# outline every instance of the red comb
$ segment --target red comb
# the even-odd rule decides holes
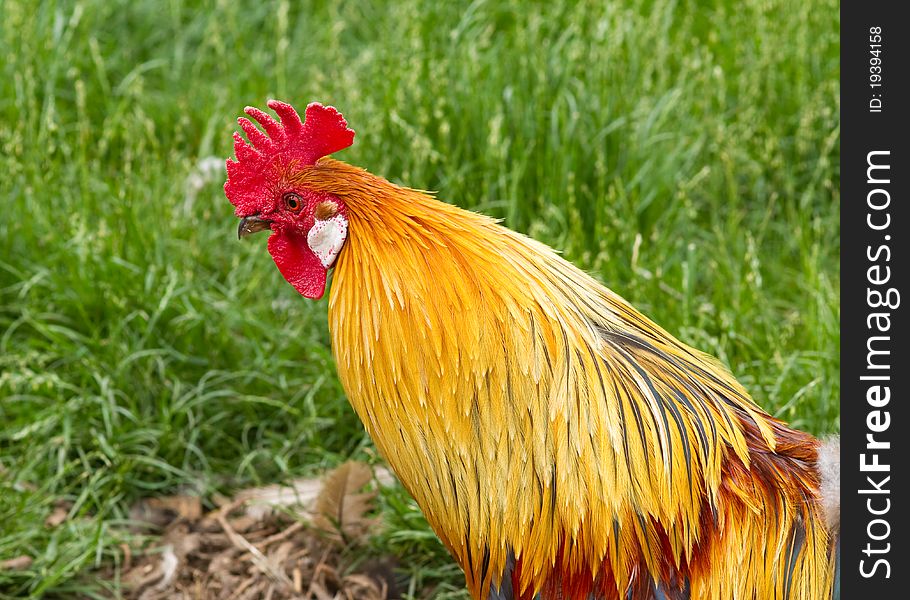
[[[290,104],[271,99],[266,105],[278,114],[280,122],[255,107],[246,107],[244,112],[257,121],[264,131],[257,128],[249,119],[239,117],[238,122],[248,139],[248,143],[237,131],[233,135],[236,160],[228,158],[226,162],[228,177],[225,187],[226,196],[235,206],[237,215],[251,214],[261,209],[263,200],[267,200],[270,191],[267,184],[273,175],[294,162],[299,166],[312,165],[320,158],[348,147],[353,143],[354,131],[348,128],[345,119],[335,108],[315,102],[307,105],[304,123]]]

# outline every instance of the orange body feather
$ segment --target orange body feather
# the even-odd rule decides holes
[[[339,375],[352,404],[376,444],[463,569],[472,597],[577,598],[819,599],[831,596],[833,567],[829,539],[817,495],[816,440],[790,429],[760,410],[722,364],[676,340],[611,291],[543,245],[496,224],[494,220],[454,207],[328,158],[297,173],[297,184],[341,198],[349,210],[350,236],[337,259],[329,304],[330,326]]]

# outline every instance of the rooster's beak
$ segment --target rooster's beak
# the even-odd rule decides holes
[[[241,219],[238,229],[238,239],[242,239],[248,235],[271,228],[271,221],[262,218],[257,215],[252,215]]]

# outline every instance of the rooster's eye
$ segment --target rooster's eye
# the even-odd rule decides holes
[[[302,199],[298,194],[294,193],[287,193],[283,195],[283,200],[286,208],[293,212],[297,212],[301,209],[302,205]]]

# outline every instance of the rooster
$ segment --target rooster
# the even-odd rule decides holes
[[[680,342],[610,290],[542,244],[502,226],[492,219],[437,200],[428,193],[402,187],[327,156],[352,145],[354,134],[338,110],[314,102],[307,107],[304,121],[288,103],[269,101],[279,120],[251,106],[239,123],[247,139],[234,132],[235,159],[228,159],[225,192],[240,219],[238,237],[269,229],[268,250],[282,275],[302,296],[318,300],[324,293],[329,269],[334,271],[328,307],[333,352],[342,386],[369,434],[464,572],[468,589],[474,599],[748,599],[815,600],[837,596],[837,451],[767,415],[719,361]]]

